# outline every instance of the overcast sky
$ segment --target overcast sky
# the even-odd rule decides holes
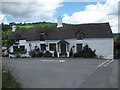
[[[3,23],[16,22],[32,22],[43,21],[52,22],[56,22],[56,18],[60,16],[63,18],[63,22],[66,23],[76,24],[91,23],[100,23],[109,22],[113,33],[117,33],[118,31],[118,1],[120,0],[107,0],[104,2],[65,2],[62,0],[54,0],[54,2],[51,2],[51,0],[37,0],[34,2],[29,2],[29,0],[26,0],[26,2],[2,2],[2,15],[0,15],[0,23],[5,22]]]

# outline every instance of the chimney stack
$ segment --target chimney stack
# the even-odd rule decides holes
[[[12,32],[15,32],[17,28],[16,25],[13,25],[12,28]]]
[[[57,19],[57,28],[63,27],[62,20],[61,16],[60,18],[59,16]]]

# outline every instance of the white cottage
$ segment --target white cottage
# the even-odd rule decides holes
[[[17,47],[24,51],[26,50],[26,52],[25,54],[21,54],[21,56],[25,56],[30,57],[29,52],[29,51],[34,49],[36,46],[40,48],[41,51],[46,52],[44,51],[49,51],[52,53],[54,53],[55,48],[56,49],[58,53],[58,57],[62,56],[63,55],[67,57],[69,57],[69,53],[71,48],[73,49],[73,53],[75,53],[83,48],[86,44],[94,51],[94,50],[97,52],[95,52],[99,57],[103,56],[101,57],[108,59],[113,59],[113,54],[114,50],[113,46],[113,38],[111,29],[109,23],[96,23],[88,24],[70,25],[63,25],[62,22],[62,18],[59,17],[57,20],[58,22],[57,26],[48,27],[42,28],[30,28],[13,30],[14,32],[10,35],[8,39],[10,40],[14,40],[17,42],[9,48],[10,52],[9,56],[11,57],[15,57],[15,55],[13,54]],[[13,28],[14,29],[15,25]]]

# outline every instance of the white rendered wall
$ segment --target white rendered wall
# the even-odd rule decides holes
[[[95,53],[99,56],[103,56],[103,58],[109,59],[113,59],[114,51],[113,39],[109,38],[103,38],[97,39],[99,38],[95,39],[97,38],[88,38],[87,40],[87,38],[82,40],[72,39],[65,39],[65,41],[69,42],[69,52],[72,46],[75,46],[73,49],[74,54],[76,51],[76,44],[78,44],[82,43],[84,47],[87,43],[89,46],[92,50],[96,50],[96,51]],[[29,43],[31,43],[31,49],[35,49],[33,48],[37,45],[40,49],[40,44],[44,44],[48,45],[48,47],[45,49],[49,50],[49,45],[51,43],[56,43],[56,48],[58,48],[58,47],[57,43],[61,40],[53,40],[39,41],[40,40],[36,41],[32,41],[20,40],[19,42],[19,46],[21,45],[25,45],[26,50],[27,48],[27,53],[22,55],[23,56],[29,56],[30,46],[29,48]],[[10,47],[10,52],[13,52],[13,46]],[[59,51],[61,51],[60,44],[59,46]],[[49,51],[52,53],[54,53],[54,51]],[[67,46],[66,48],[66,53],[67,51]]]
[[[72,48],[74,54],[76,51],[76,43],[77,44],[83,43],[83,40],[71,39],[65,39],[65,41],[69,42],[69,52],[72,46],[75,46],[74,48]]]
[[[113,59],[114,51],[114,43],[112,38],[103,38],[97,39],[99,38],[95,39],[84,39],[83,42],[84,44],[88,44],[89,46],[92,50],[96,50],[96,54],[99,56],[103,56],[103,58],[109,59]]]
[[[46,47],[46,50],[49,50],[49,45],[51,43],[56,43],[56,48],[58,48],[57,43],[61,40],[50,40],[42,41],[38,40],[36,41],[28,41],[24,42],[25,47],[26,45],[27,51],[27,56],[29,56],[29,54],[30,48],[29,43],[31,43],[31,50],[32,50],[36,47],[34,46],[38,46],[40,49],[41,50],[40,44],[44,44],[48,45],[48,47]],[[54,51],[49,51],[52,53],[54,53]],[[20,45],[24,43],[22,42],[21,42]]]
[[[66,39],[66,41],[70,43],[69,46],[69,51],[71,47],[74,46],[75,46],[75,48],[73,48],[73,52],[75,53],[76,52],[76,44],[82,43],[83,47],[87,44],[88,46],[89,44],[89,46],[93,51],[96,50],[96,52],[95,52],[99,58],[100,57],[107,59],[113,59],[114,55],[113,57],[114,53],[114,43],[112,38],[86,38],[82,40],[70,39]]]
[[[22,57],[26,56],[29,57],[29,55],[28,48],[29,50],[27,43],[27,41],[25,40],[21,40],[20,39],[19,44],[15,45],[16,44],[12,44],[14,45],[9,48],[9,50],[12,54],[13,52],[13,46],[19,46],[18,47],[22,45],[24,45],[26,50],[27,50],[27,53],[26,54],[22,54],[21,57],[24,56]],[[9,57],[16,57],[14,55],[10,54],[9,53]]]

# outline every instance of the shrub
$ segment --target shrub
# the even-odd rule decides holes
[[[42,57],[43,55],[43,53],[38,50],[31,50],[29,53],[30,56],[34,58],[35,57]]]
[[[52,53],[51,53],[48,51],[46,51],[43,56],[46,57],[52,57]]]
[[[71,58],[73,55],[73,51],[71,47],[69,55]]]
[[[91,50],[93,49],[89,48],[89,46],[87,44],[84,48],[82,54],[83,52],[83,57],[88,58],[92,58],[96,56],[95,52]]]
[[[28,58],[30,57],[24,56],[20,57],[23,58]]]
[[[17,77],[12,75],[13,71],[12,69],[14,68],[10,69],[9,70],[8,66],[3,66],[2,71],[2,88],[21,88],[22,85],[18,82],[17,81]]]
[[[74,55],[74,57],[82,57],[82,51],[78,51],[80,52],[76,52]]]
[[[80,57],[89,58],[93,58],[97,56],[95,53],[95,49],[93,52],[91,48],[88,47],[90,46],[86,45],[83,49],[83,50],[74,54],[74,57]]]
[[[57,57],[57,52],[55,48],[54,53],[54,57]]]
[[[38,53],[37,51],[36,57],[42,57],[43,55],[43,53],[39,51]]]
[[[32,49],[29,53],[29,54],[31,57],[35,57],[36,55],[35,51],[33,50]]]
[[[14,58],[22,58],[20,57],[22,56],[18,55]]]
[[[114,41],[114,58],[118,59],[119,57],[120,59],[120,37],[119,37],[115,40]]]

